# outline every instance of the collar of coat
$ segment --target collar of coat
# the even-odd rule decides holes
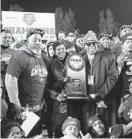
[[[102,56],[101,52],[97,52],[94,57],[93,62],[93,66],[92,64],[93,68],[94,68],[102,58]],[[88,56],[86,50],[82,53],[81,54],[87,62],[88,60],[89,62]]]

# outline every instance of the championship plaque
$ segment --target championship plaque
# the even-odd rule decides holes
[[[74,53],[76,54],[72,54],[67,58],[66,65],[66,71],[68,79],[67,82],[66,86],[66,90],[67,98],[70,99],[87,99],[88,97],[87,98],[86,83],[86,69],[85,62],[82,56],[78,54]]]

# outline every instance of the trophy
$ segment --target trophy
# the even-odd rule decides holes
[[[87,93],[86,76],[86,68],[85,61],[81,55],[75,53],[68,56],[70,57],[67,58],[66,65],[66,74],[68,79],[66,85],[65,90],[66,96],[67,94],[67,99],[88,99]]]

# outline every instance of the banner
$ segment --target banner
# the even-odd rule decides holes
[[[45,30],[45,34],[43,40],[55,40],[55,17],[54,13],[42,13],[26,12],[22,12],[6,11],[2,11],[2,23],[4,27],[5,28],[9,29],[12,33],[14,38],[20,41],[20,40],[24,40],[26,39],[26,35],[27,31],[31,28],[40,28],[44,30]]]

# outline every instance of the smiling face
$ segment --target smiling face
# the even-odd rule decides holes
[[[60,45],[59,45],[56,47],[55,54],[60,60],[63,60],[65,58],[66,54],[66,49],[64,45],[62,44]]]
[[[103,122],[100,120],[96,120],[93,124],[92,126],[93,130],[97,136],[101,136],[104,135],[105,131],[105,127]]]
[[[77,137],[79,136],[79,130],[77,126],[73,125],[68,125],[63,132],[64,135],[69,135]]]

